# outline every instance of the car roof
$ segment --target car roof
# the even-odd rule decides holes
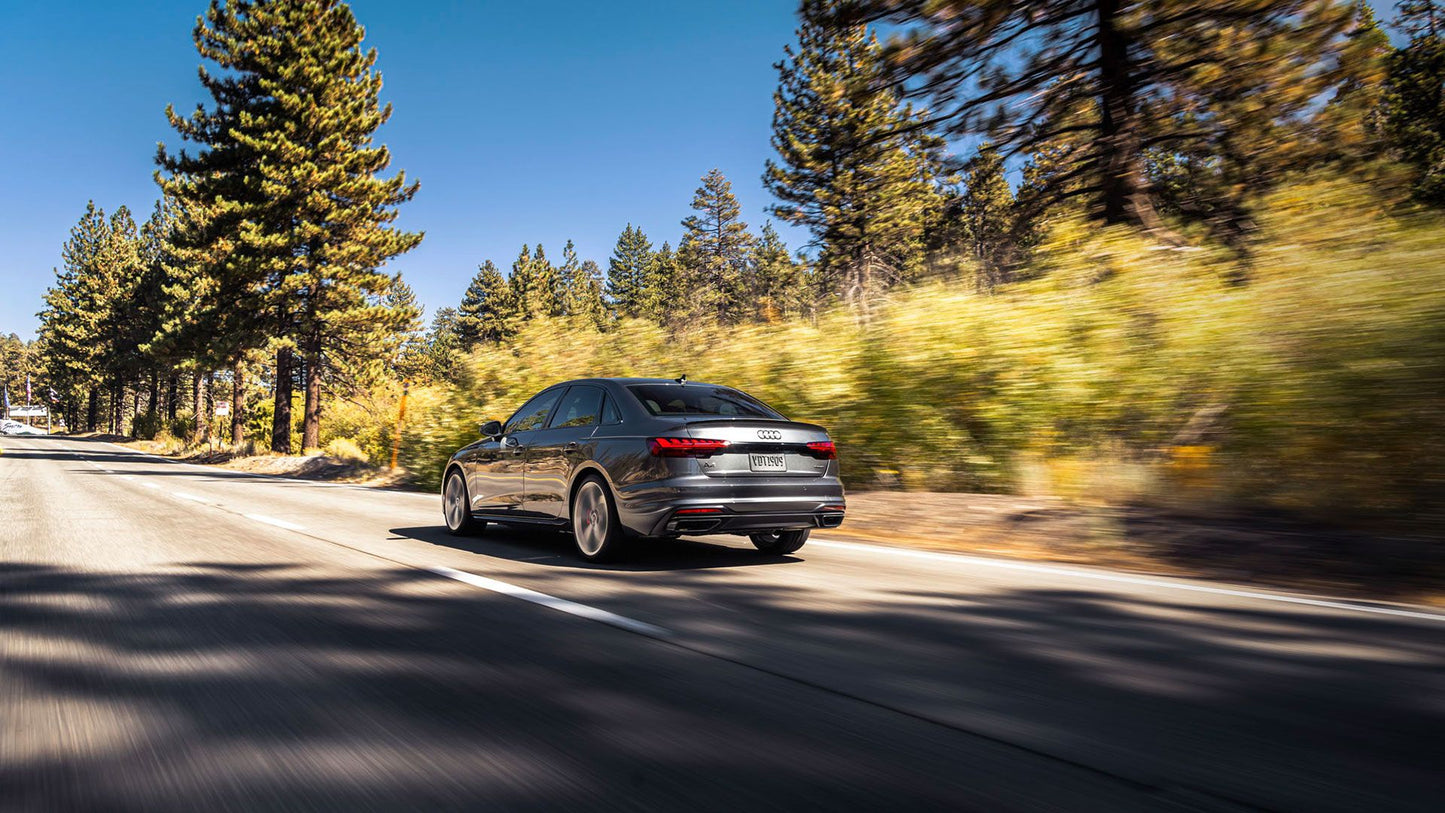
[[[594,377],[561,382],[565,384],[594,383],[611,383],[623,385],[634,384],[678,384],[677,379],[669,378],[623,377]],[[687,385],[710,386],[719,386],[700,381],[687,380]]]

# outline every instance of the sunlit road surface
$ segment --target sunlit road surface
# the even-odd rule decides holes
[[[1401,605],[1362,605],[1235,586],[814,540],[795,557],[764,558],[740,540],[649,547],[631,564],[590,567],[572,556],[566,537],[493,530],[462,540],[444,534],[437,497],[248,476],[148,457],[101,442],[53,438],[3,438],[0,459],[0,810],[426,809],[800,809],[1437,811],[1445,793],[1445,615]]]

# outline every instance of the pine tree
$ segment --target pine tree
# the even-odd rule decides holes
[[[269,0],[261,3],[215,0],[194,33],[199,53],[225,70],[222,76],[201,75],[217,106],[184,119],[168,111],[181,137],[209,148],[198,156],[160,154],[162,166],[171,173],[169,193],[186,204],[188,225],[183,231],[199,238],[183,241],[201,253],[217,289],[260,300],[250,312],[268,315],[268,330],[277,340],[277,406],[272,448],[289,452],[289,387],[292,348],[300,355],[306,381],[302,447],[319,443],[322,385],[327,379],[386,361],[371,350],[379,333],[404,327],[409,318],[385,304],[392,278],[379,270],[388,260],[416,246],[422,235],[394,229],[395,207],[411,198],[418,188],[401,173],[385,179],[376,176],[391,164],[388,149],[372,144],[373,133],[391,116],[391,107],[379,104],[381,77],[375,70],[376,52],[361,50],[364,31],[340,0]]]
[[[638,317],[642,315],[642,304],[648,270],[653,254],[651,243],[641,229],[628,223],[619,237],[608,267],[607,291],[619,317]]]
[[[99,298],[92,278],[98,272],[99,256],[108,237],[108,222],[103,211],[90,202],[62,249],[62,268],[56,270],[56,283],[44,294],[45,307],[40,313],[39,337],[46,347],[45,361],[48,373],[76,415],[82,402],[87,406],[85,419],[68,421],[71,425],[94,429],[98,421],[97,400],[93,395],[99,383],[99,336],[106,306]]]
[[[1353,19],[1339,58],[1340,79],[1333,96],[1314,118],[1316,148],[1319,158],[1346,166],[1352,166],[1378,157],[1383,147],[1383,136],[1380,118],[1380,102],[1387,76],[1387,61],[1391,50],[1388,37],[1379,25],[1368,2],[1356,0],[1353,9]]]
[[[812,303],[802,266],[789,253],[786,245],[770,222],[764,224],[754,251],[753,265],[756,277],[756,286],[751,296],[759,317],[766,321],[775,322],[805,313]]]
[[[1042,0],[1025,4],[1007,0],[853,0],[848,5],[849,19],[866,19],[893,26],[897,32],[889,49],[894,82],[932,100],[936,119],[950,137],[988,136],[1006,157],[1028,153],[1066,137],[1077,142],[1050,198],[1086,197],[1091,214],[1106,223],[1131,223],[1165,235],[1145,171],[1145,155],[1152,148],[1177,149],[1200,137],[1218,144],[1221,136],[1236,135],[1235,144],[1259,144],[1260,123],[1243,104],[1209,120],[1205,135],[1180,125],[1180,116],[1202,107],[1224,112],[1226,86],[1252,86],[1255,101],[1284,99],[1292,108],[1304,94],[1317,99],[1343,78],[1333,69],[1350,26],[1350,6],[1340,0],[1154,0],[1130,4],[1114,0]]]
[[[91,279],[103,313],[96,338],[98,355],[95,360],[105,381],[109,396],[109,426],[111,434],[119,434],[123,428],[123,408],[126,389],[138,381],[145,361],[140,352],[141,343],[148,337],[140,335],[146,326],[136,306],[137,287],[144,277],[140,238],[137,226],[127,207],[121,206],[110,218],[96,273]]]
[[[965,166],[965,188],[958,207],[963,236],[968,250],[978,269],[980,287],[990,289],[1005,281],[1013,258],[1014,238],[1015,198],[1005,178],[1003,160],[997,149],[985,141]]]
[[[725,176],[716,167],[705,175],[691,205],[696,212],[682,221],[685,231],[676,256],[686,297],[686,320],[712,319],[724,324],[734,323],[752,311],[746,295],[752,286],[751,252],[754,241],[740,217],[740,207]]]
[[[684,279],[678,256],[668,243],[664,242],[661,248],[650,256],[638,300],[639,316],[662,325],[667,325],[677,321],[679,311],[688,294],[684,286]]]
[[[563,260],[561,265],[556,267],[553,296],[556,306],[556,315],[569,316],[575,315],[574,307],[580,303],[574,302],[574,287],[580,267],[580,261],[577,255],[574,242],[569,238],[563,248]]]
[[[543,247],[540,243],[535,247],[530,263],[533,285],[530,289],[526,305],[526,310],[529,318],[543,318],[561,316],[563,312],[563,304],[559,295],[562,288],[562,278],[560,269],[552,264],[546,255]]]
[[[424,354],[425,362],[417,376],[418,380],[426,380],[434,382],[444,382],[453,380],[459,356],[464,352],[458,337],[459,333],[457,326],[458,312],[453,308],[446,307],[438,309],[426,334]]]
[[[1445,204],[1445,8],[1433,0],[1405,0],[1400,3],[1394,26],[1409,38],[1407,44],[1391,53],[1387,61],[1388,71],[1382,103],[1384,126],[1392,151],[1415,172],[1414,193],[1420,200],[1437,205]]]
[[[452,329],[458,346],[463,352],[480,343],[496,343],[510,334],[518,312],[513,288],[489,259],[483,264],[469,286],[458,309],[452,315],[454,322]]]
[[[151,215],[141,229],[140,251],[143,275],[136,285],[132,306],[136,313],[136,341],[149,369],[148,404],[146,412],[154,422],[160,413],[161,376],[171,372],[176,360],[164,352],[164,344],[158,340],[163,335],[169,302],[166,291],[169,281],[167,266],[170,261],[170,247],[174,224],[174,212],[163,198],[155,204]],[[243,416],[233,416],[233,420],[245,420]]]
[[[597,263],[592,260],[584,260],[572,280],[570,314],[599,329],[604,328],[611,319],[610,310],[605,299],[603,274]]]
[[[420,367],[419,360],[424,354],[425,340],[423,319],[425,310],[417,300],[413,288],[397,273],[385,298],[385,305],[393,311],[407,316],[407,320],[400,329],[389,331],[386,337],[395,346],[391,353],[391,366],[397,377],[404,381],[409,381],[415,378]]]
[[[165,115],[182,140],[198,146],[197,153],[158,147],[156,158],[168,221],[164,252],[160,252],[160,328],[147,347],[152,356],[168,359],[172,368],[171,392],[176,390],[174,376],[181,367],[235,359],[274,340],[276,347],[276,392],[272,448],[279,452],[290,452],[292,367],[291,302],[269,295],[288,271],[284,246],[270,235],[287,220],[270,212],[273,204],[256,173],[272,118],[257,113],[271,105],[260,59],[250,53],[248,43],[268,33],[262,23],[247,19],[248,9],[214,0],[192,33],[199,55],[222,70],[215,74],[202,62],[199,79],[215,104],[209,109],[198,105],[189,117],[180,115],[168,104]],[[170,398],[167,413],[174,413],[176,399]]]
[[[563,251],[563,264],[557,268],[557,288],[555,296],[559,303],[559,311],[561,315],[578,318],[599,328],[605,321],[607,310],[603,295],[603,284],[600,270],[595,262],[579,260],[573,241],[568,240]]]
[[[938,139],[918,134],[920,120],[884,83],[881,47],[865,26],[840,22],[837,0],[803,0],[797,48],[786,47],[787,59],[776,64],[780,82],[776,92],[772,142],[781,162],[767,161],[764,183],[780,202],[769,210],[786,222],[807,227],[820,247],[818,267],[834,291],[864,315],[890,285],[915,274],[922,260],[924,230],[941,203],[936,187]]]
[[[540,310],[538,301],[541,297],[542,283],[530,247],[524,244],[519,255],[513,262],[508,280],[511,299],[519,320],[526,320],[533,318]]]
[[[23,392],[25,377],[31,370],[29,347],[21,340],[17,334],[11,333],[7,335],[0,334],[0,385],[4,386],[6,392],[13,393]],[[8,417],[1,413],[0,417]]]
[[[39,333],[46,348],[47,375],[69,404],[86,403],[85,427],[94,429],[106,424],[113,433],[122,429],[125,392],[136,389],[146,360],[141,351],[142,315],[137,306],[138,288],[144,277],[141,243],[133,218],[123,205],[110,218],[91,201],[62,249],[63,269],[56,272],[56,284],[46,292]]]

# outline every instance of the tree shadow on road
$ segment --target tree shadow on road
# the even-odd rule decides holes
[[[0,794],[6,809],[580,809],[599,806],[644,809],[842,806],[856,800],[906,800],[923,808],[944,809],[966,786],[947,777],[939,730],[812,692],[644,638],[403,567],[342,577],[294,562],[197,562],[141,573],[112,573],[18,563],[0,564]],[[837,766],[866,767],[880,754],[893,754],[885,771],[870,766],[853,777],[833,775]],[[765,756],[768,746],[788,755],[785,760]]]
[[[758,582],[703,568],[598,577],[637,580],[635,595],[620,589],[604,607],[672,630],[681,648],[450,582],[420,570],[320,571],[311,563],[195,561],[134,574],[19,563],[0,565],[0,742],[0,797],[20,808],[552,808],[605,807],[731,809],[746,807],[1007,809],[987,789],[1103,778],[1110,787],[1182,788],[1284,809],[1428,809],[1437,799],[1442,643],[1438,628],[1358,616],[1320,618],[1300,609],[1260,610],[1163,599],[1125,602],[1105,591],[985,587],[972,591],[883,582],[841,596],[824,574],[797,568],[793,582]],[[1059,774],[1015,775],[1026,764],[1043,764]],[[1111,808],[1105,799],[1080,799],[1080,807]]]

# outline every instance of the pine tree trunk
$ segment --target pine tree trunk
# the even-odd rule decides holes
[[[1165,231],[1146,187],[1143,170],[1142,145],[1137,112],[1139,102],[1137,85],[1129,57],[1130,42],[1120,27],[1119,19],[1121,0],[1099,0],[1096,4],[1098,19],[1097,43],[1100,84],[1100,174],[1099,213],[1106,224],[1133,224],[1154,232]]]
[[[177,417],[178,411],[178,392],[179,386],[178,377],[173,371],[168,380],[166,402],[167,418],[169,422],[174,423]]]
[[[141,382],[138,377],[132,390],[132,405],[131,414],[132,420],[129,435],[133,437],[135,433],[135,420],[140,414]]]
[[[148,413],[153,419],[158,414],[160,389],[159,372],[158,368],[152,368],[148,397]]]
[[[200,438],[200,429],[202,417],[202,374],[197,371],[192,374],[191,401],[193,416],[193,430],[189,439],[192,442],[198,442]]]
[[[290,348],[278,348],[276,358],[274,408],[271,449],[274,453],[291,454],[291,405],[293,382],[293,354]]]
[[[233,384],[231,402],[231,443],[237,446],[245,441],[245,421],[242,413],[244,405],[244,366],[238,362],[233,369]]]
[[[99,391],[93,387],[89,389],[88,395],[86,419],[85,423],[86,431],[95,431],[99,423]]]
[[[202,403],[198,412],[198,425],[202,442],[210,443],[212,433],[212,419],[214,411],[214,372],[207,372],[204,379]]]
[[[313,349],[308,352],[305,369],[305,397],[302,446],[305,451],[319,448],[319,429],[321,405],[321,382],[319,352]]]

